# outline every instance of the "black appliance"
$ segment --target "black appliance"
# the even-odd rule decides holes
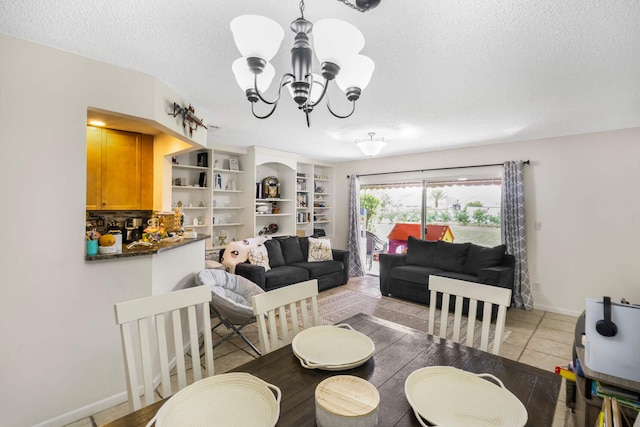
[[[133,242],[141,239],[143,231],[143,219],[132,217],[127,219],[125,223],[124,238],[124,242],[127,243]]]

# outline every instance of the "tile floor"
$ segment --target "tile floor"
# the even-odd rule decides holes
[[[507,314],[506,327],[510,332],[501,349],[502,356],[550,371],[554,370],[555,366],[566,366],[572,355],[573,332],[577,318],[538,310],[528,311],[510,309]],[[354,292],[362,293],[375,298],[367,298],[365,302],[351,305],[347,308],[334,312],[324,313],[324,319],[330,322],[335,322],[360,312],[364,312],[419,329],[426,329],[426,308],[422,305],[380,296],[378,277],[368,275],[350,279],[348,284],[322,292],[318,298],[322,313],[322,300],[334,296]],[[215,365],[215,373],[222,373],[247,362],[258,356],[239,338],[235,337],[214,349]],[[129,412],[127,402],[67,425],[67,427],[97,427]],[[565,385],[563,381],[552,427],[574,427],[574,421],[570,411],[565,408]],[[245,333],[254,344],[258,342],[256,328],[248,329]]]

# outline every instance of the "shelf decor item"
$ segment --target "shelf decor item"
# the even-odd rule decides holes
[[[219,244],[221,246],[227,245],[226,244],[226,240],[228,237],[228,232],[225,230],[220,230],[218,234]]]
[[[269,205],[268,205],[265,203],[256,203],[256,211],[258,214],[262,214],[269,213]]]
[[[262,193],[263,197],[272,199],[276,198],[280,198],[280,182],[278,178],[274,176],[269,176],[264,178],[262,182]]]
[[[197,166],[200,167],[208,167],[208,154],[207,152],[197,153]]]
[[[239,170],[239,166],[238,159],[232,158],[230,158],[229,161],[229,169],[232,170],[237,171]]]
[[[278,233],[279,227],[277,224],[273,223],[266,226],[265,226],[259,231],[258,235],[261,236],[266,234],[267,235]]]

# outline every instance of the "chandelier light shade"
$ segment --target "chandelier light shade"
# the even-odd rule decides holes
[[[360,92],[365,89],[369,83],[375,67],[374,63],[369,57],[362,55],[356,55],[347,59],[345,66],[341,73],[336,78],[336,82],[339,87],[347,95],[348,99],[351,91],[357,88]]]
[[[366,156],[372,157],[378,155],[381,151],[386,145],[383,137],[379,137],[374,139],[375,132],[368,132],[369,139],[360,140],[356,138],[356,144]]]
[[[233,62],[232,67],[236,80],[241,89],[245,91],[254,88],[255,80],[254,75],[247,67],[245,58],[239,58]],[[275,75],[275,69],[270,63],[266,63],[265,67],[263,72],[257,76],[257,83],[258,89],[262,92],[266,91],[269,87]]]
[[[235,43],[242,56],[246,58],[255,57],[260,58],[267,62],[270,61],[277,52],[284,37],[284,31],[280,25],[274,20],[258,15],[243,15],[233,19],[230,25],[234,38]]]
[[[317,22],[313,27],[314,50],[317,58],[320,63],[330,62],[342,67],[346,66],[345,61],[359,53],[365,45],[365,39],[361,32],[353,25],[344,21],[336,19],[324,19]]]
[[[300,2],[300,17],[291,23],[291,29],[295,34],[294,42],[291,52],[291,70],[280,77],[276,96],[274,100],[267,100],[263,95],[275,75],[275,71],[269,62],[277,52],[284,35],[282,28],[274,21],[268,18],[256,15],[244,15],[234,18],[230,24],[236,45],[242,56],[232,64],[232,69],[239,85],[244,90],[248,100],[251,104],[251,111],[256,118],[263,119],[270,117],[276,108],[280,99],[282,87],[286,86],[300,110],[304,112],[309,127],[309,114],[318,103],[326,96],[329,82],[334,79],[351,104],[351,111],[345,115],[338,114],[332,110],[327,96],[327,107],[331,114],[339,118],[348,118],[355,112],[355,103],[369,82],[375,67],[371,59],[359,53],[364,46],[365,40],[361,32],[353,25],[337,19],[324,19],[314,25],[304,18],[304,0]],[[272,107],[265,115],[256,114],[255,106],[259,101]],[[314,74],[312,68],[312,56],[314,52],[320,64],[320,74]],[[365,2],[363,9],[360,5],[352,5],[356,10],[367,11],[379,2]],[[313,29],[313,50],[310,38]]]

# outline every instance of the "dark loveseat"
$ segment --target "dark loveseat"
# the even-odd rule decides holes
[[[344,250],[332,249],[333,260],[308,262],[309,242],[308,237],[292,237],[270,239],[264,242],[268,253],[270,270],[266,272],[264,267],[245,263],[238,264],[235,268],[235,274],[242,276],[257,284],[266,291],[311,279],[317,279],[319,291],[347,283],[348,279],[349,251]]]
[[[406,254],[380,254],[380,288],[382,295],[396,297],[422,303],[429,304],[430,297],[429,284],[429,275],[435,275],[484,284],[501,287],[513,290],[515,257],[505,252],[506,248],[502,245],[491,248],[481,246],[470,243],[450,243],[442,241],[426,241],[409,236]],[[440,307],[440,297],[436,305]]]

